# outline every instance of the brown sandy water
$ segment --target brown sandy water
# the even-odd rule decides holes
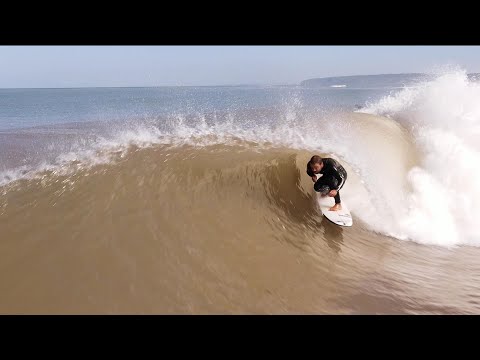
[[[480,297],[480,249],[466,246],[450,249],[394,239],[374,232],[353,213],[355,224],[350,228],[338,227],[323,219],[317,207],[311,181],[303,169],[311,153],[287,148],[263,149],[246,143],[238,145],[221,144],[202,147],[157,145],[142,149],[133,147],[110,163],[76,170],[68,174],[45,172],[38,178],[13,182],[0,189],[0,313],[7,314],[365,314],[439,314],[478,313]]]

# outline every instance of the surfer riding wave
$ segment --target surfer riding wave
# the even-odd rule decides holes
[[[323,196],[327,196],[334,197],[335,201],[335,205],[328,210],[332,211],[342,210],[339,190],[343,187],[347,178],[347,173],[343,166],[337,161],[331,158],[322,158],[318,155],[314,155],[307,164],[307,173],[315,183],[314,186],[315,191],[319,192]],[[323,174],[318,180],[316,174]]]

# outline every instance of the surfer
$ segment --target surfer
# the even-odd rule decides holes
[[[318,155],[314,155],[307,164],[307,174],[311,177],[314,182],[314,187],[315,191],[320,192],[322,197],[327,196],[334,197],[335,201],[335,205],[328,210],[333,211],[337,211],[342,209],[339,191],[343,186],[347,177],[347,172],[339,162],[331,158],[322,158]],[[323,174],[318,180],[315,174]]]

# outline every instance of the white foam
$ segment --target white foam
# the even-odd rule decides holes
[[[407,194],[406,201],[402,204],[387,204],[391,207],[401,206],[400,215],[393,218],[390,226],[397,237],[411,239],[422,243],[449,246],[464,244],[480,246],[480,228],[478,224],[480,211],[480,84],[468,81],[466,72],[457,70],[440,75],[436,79],[385,97],[375,104],[369,104],[362,112],[387,116],[396,119],[411,130],[421,157],[421,164],[405,175],[413,190]]]

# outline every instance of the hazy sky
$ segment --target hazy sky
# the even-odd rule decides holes
[[[470,72],[480,72],[480,46],[440,46],[290,46],[94,46],[0,46],[0,87],[57,87],[199,85],[253,84],[295,84],[309,78],[348,75],[417,72],[427,72],[433,68],[456,64]]]

